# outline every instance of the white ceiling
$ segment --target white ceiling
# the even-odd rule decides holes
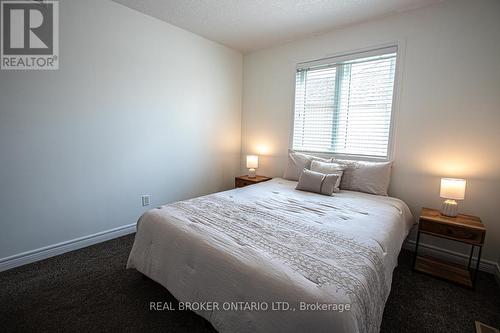
[[[243,52],[248,52],[330,30],[334,28],[364,21],[390,14],[413,9],[441,1],[442,0],[112,0],[126,6],[157,18],[189,31]]]

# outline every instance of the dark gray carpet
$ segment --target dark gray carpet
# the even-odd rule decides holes
[[[149,311],[149,301],[176,301],[164,288],[133,270],[125,270],[125,264],[134,239],[130,235],[39,262],[0,273],[0,332],[88,332],[92,331],[149,332],[215,332],[210,324],[192,312],[184,311]],[[386,306],[381,332],[456,332],[474,332],[474,320],[479,320],[496,327],[500,327],[500,289],[492,275],[483,273],[479,275],[477,289],[473,291],[411,271],[411,253],[403,251],[400,257],[400,263],[394,274],[392,291]]]

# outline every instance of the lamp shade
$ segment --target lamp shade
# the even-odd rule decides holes
[[[441,181],[440,193],[440,197],[447,199],[459,200],[463,200],[465,196],[466,180],[462,179],[442,178]]]
[[[247,155],[246,160],[246,167],[249,168],[258,168],[258,156],[256,155]]]

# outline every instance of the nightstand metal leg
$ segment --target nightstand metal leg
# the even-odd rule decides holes
[[[415,251],[413,263],[413,269],[415,269],[416,262],[418,254],[418,250],[420,235],[420,229],[417,233],[416,245],[415,246]]]
[[[473,279],[473,288],[475,288],[476,281],[479,269],[480,261],[482,250],[482,246],[479,246],[479,251],[477,259],[476,266]]]
[[[471,245],[471,249],[469,258],[467,268],[469,271],[470,269],[471,264],[474,251],[475,247],[474,245]]]

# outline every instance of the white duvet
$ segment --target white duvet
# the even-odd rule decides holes
[[[399,252],[413,222],[411,214],[406,204],[398,199],[342,190],[331,197],[295,190],[296,183],[277,178],[264,183],[166,205],[146,212],[138,222],[138,229],[127,267],[134,268],[164,286],[181,302],[208,302],[209,307],[200,308],[196,312],[211,322],[219,332],[378,332]]]

